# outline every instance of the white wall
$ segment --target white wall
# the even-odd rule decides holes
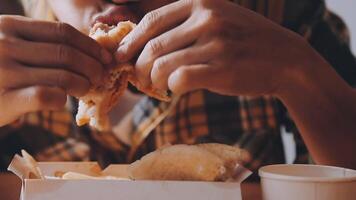
[[[353,53],[356,54],[356,10],[355,12],[356,6],[356,1],[354,0],[326,0],[328,7],[333,11],[343,18],[343,19],[347,25],[351,33],[351,38]]]

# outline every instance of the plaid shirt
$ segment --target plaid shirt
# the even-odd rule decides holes
[[[249,152],[250,158],[245,161],[248,168],[255,170],[264,165],[274,163],[284,163],[285,159],[280,130],[281,126],[285,126],[294,133],[297,144],[297,155],[296,162],[303,163],[308,161],[308,153],[294,125],[283,106],[277,99],[268,96],[256,97],[248,97],[242,96],[236,97],[224,96],[202,90],[193,92],[180,97],[174,97],[173,101],[169,103],[160,102],[145,96],[134,108],[114,129],[126,136],[124,140],[111,132],[98,132],[87,127],[76,127],[74,117],[76,103],[73,99],[64,111],[54,112],[41,112],[27,114],[15,123],[0,128],[0,167],[5,168],[14,154],[24,147],[40,161],[63,161],[96,160],[105,165],[112,163],[121,163],[130,162],[168,143],[173,144],[184,143],[189,144],[209,142],[225,143],[243,148]],[[309,40],[311,45],[332,64],[342,77],[349,83],[354,85],[355,69],[355,60],[347,44],[347,30],[335,28],[335,21],[330,20],[331,16],[321,0],[237,0],[236,3],[256,11],[292,30],[301,34]]]

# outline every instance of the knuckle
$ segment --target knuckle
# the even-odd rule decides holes
[[[197,0],[182,0],[185,5],[191,5]]]
[[[73,61],[77,59],[74,58],[74,53],[70,48],[65,45],[61,44],[59,44],[58,46],[57,44],[56,56],[57,62],[66,64],[67,65],[73,64],[72,63]]]
[[[162,19],[161,16],[160,11],[158,10],[154,10],[145,15],[142,20],[140,25],[143,32],[148,32],[148,33],[156,31],[156,25],[160,23]]]
[[[216,12],[208,10],[210,11],[204,11],[204,12],[200,14],[198,22],[198,27],[201,29],[205,30],[206,32],[210,31],[215,28],[215,27],[218,23],[217,22],[217,18],[215,13]]]
[[[6,15],[0,15],[0,28],[2,29],[6,29],[11,24],[12,18],[10,16]]]
[[[160,59],[156,59],[154,62],[151,74],[151,77],[153,81],[158,81],[163,74],[164,76],[165,71],[164,67],[166,66],[168,61],[167,60],[166,58],[158,58]]]
[[[36,107],[40,108],[47,104],[48,104],[51,99],[47,89],[43,87],[36,86],[31,90],[30,97],[34,103]]]
[[[181,0],[182,4],[185,5],[190,5],[191,6],[192,4],[193,6],[196,1],[197,0]]]
[[[71,78],[68,72],[63,71],[59,73],[58,73],[56,77],[55,82],[56,86],[61,87],[65,89],[67,89],[67,86],[70,85],[71,79]]]
[[[146,25],[154,24],[159,22],[160,18],[160,14],[158,10],[154,10],[150,12],[144,16],[143,21]]]
[[[3,36],[0,36],[0,50],[1,54],[6,55],[7,55],[12,52],[15,50],[13,48],[18,45],[16,45],[17,41],[15,38]]]
[[[163,48],[163,45],[161,41],[157,39],[152,39],[154,40],[150,40],[147,44],[147,49],[149,53],[149,55],[158,55],[162,52]]]
[[[72,35],[73,28],[69,25],[65,23],[61,22],[58,22],[56,25],[56,31],[55,31],[57,35],[63,43],[66,43],[71,39]]]
[[[166,57],[163,57],[156,59],[153,66],[154,66],[154,69],[155,67],[158,73],[162,73],[164,69],[164,65],[165,67],[168,63],[168,59]]]

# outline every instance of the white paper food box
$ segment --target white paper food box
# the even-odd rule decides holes
[[[43,180],[39,179],[24,179],[22,185],[21,200],[112,200],[202,200],[241,200],[241,191],[240,182],[250,174],[246,174],[245,177],[241,177],[239,182],[209,182],[187,181],[142,181],[120,180],[77,180],[47,179]],[[94,162],[63,162],[55,163],[39,163],[39,166],[45,176],[54,176],[54,173],[59,171],[66,172],[70,171],[91,175],[93,167],[98,165]],[[127,165],[111,165],[102,172],[106,175],[118,176],[122,177],[127,176],[126,169]]]

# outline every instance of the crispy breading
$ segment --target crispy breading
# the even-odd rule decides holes
[[[147,88],[142,87],[135,75],[135,71],[134,66],[130,63],[116,63],[114,60],[113,63],[106,67],[101,83],[92,87],[87,94],[79,99],[79,103],[78,112],[76,116],[76,121],[79,126],[89,123],[89,125],[101,131],[105,131],[110,130],[111,127],[108,115],[109,111],[117,104],[120,96],[122,96],[127,87],[129,82],[137,88],[137,89],[150,96],[163,101],[170,101],[170,97],[168,96],[166,91],[161,91],[150,86]],[[100,23],[95,24],[91,30],[89,36],[97,41],[98,43],[111,52],[114,53],[118,47],[121,41],[136,25],[131,22],[127,21],[125,22],[120,22],[115,26],[110,26],[106,24]]]
[[[179,145],[175,145],[162,148],[148,154],[141,159],[131,164],[129,168],[130,177],[135,180],[180,180],[203,181],[223,181],[226,171],[223,160],[214,154],[204,149],[197,146],[181,144]]]
[[[182,144],[170,146],[166,146],[146,155],[139,160],[131,164],[128,169],[131,178],[135,180],[180,180],[203,181],[226,181],[233,180],[241,174],[241,165],[239,165],[245,161],[246,152],[237,147],[235,147],[223,144],[210,143],[208,144],[188,145]]]

